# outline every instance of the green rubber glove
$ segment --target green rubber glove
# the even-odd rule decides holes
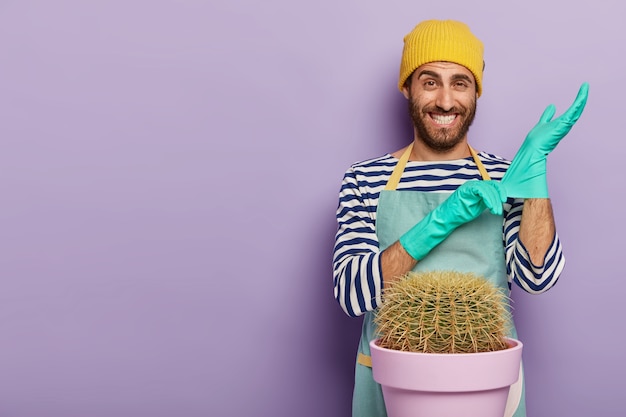
[[[586,104],[588,93],[588,83],[583,83],[573,104],[564,114],[552,121],[556,109],[554,105],[549,105],[542,115],[538,123],[528,134],[509,167],[502,180],[502,184],[506,187],[508,197],[519,198],[548,198],[548,192],[546,174],[547,156],[568,133],[581,115]]]
[[[485,209],[489,209],[492,214],[501,215],[503,210],[502,203],[506,202],[506,191],[500,182],[493,181],[471,180],[463,184],[442,203],[408,231],[399,238],[400,243],[409,254],[418,261],[424,258],[427,254],[447,237],[458,227],[478,217]]]

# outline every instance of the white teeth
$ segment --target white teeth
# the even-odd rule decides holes
[[[448,124],[452,122],[456,117],[456,115],[432,115],[433,120],[438,124]]]

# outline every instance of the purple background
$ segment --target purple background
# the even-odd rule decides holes
[[[525,346],[529,416],[622,416],[623,336],[620,309],[626,284],[622,273],[623,115],[623,46],[626,40],[620,1],[573,2],[569,1],[492,2],[488,8],[460,0],[439,4],[408,1],[171,0],[78,1],[8,0],[0,3],[0,192],[3,198],[0,213],[0,417],[262,416],[343,417],[349,415],[353,365],[361,320],[345,317],[332,296],[331,258],[338,191],[343,173],[352,162],[396,150],[412,139],[403,98],[395,88],[403,37],[420,19],[453,18],[467,22],[486,45],[484,91],[470,138],[475,147],[511,158],[547,104],[555,103],[559,115],[571,104],[582,81],[590,82],[590,99],[580,122],[549,158],[549,183],[559,230],[569,263],[557,287],[539,297],[514,292],[518,329]]]

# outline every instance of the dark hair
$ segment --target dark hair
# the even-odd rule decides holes
[[[412,77],[415,71],[414,71],[407,77],[404,83],[403,87],[405,87],[410,90],[412,82]]]

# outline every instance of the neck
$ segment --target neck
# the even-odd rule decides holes
[[[413,148],[409,160],[416,161],[432,161],[453,160],[462,159],[471,156],[467,139],[465,138],[451,149],[443,151],[434,150],[418,138],[415,138],[413,142]]]

